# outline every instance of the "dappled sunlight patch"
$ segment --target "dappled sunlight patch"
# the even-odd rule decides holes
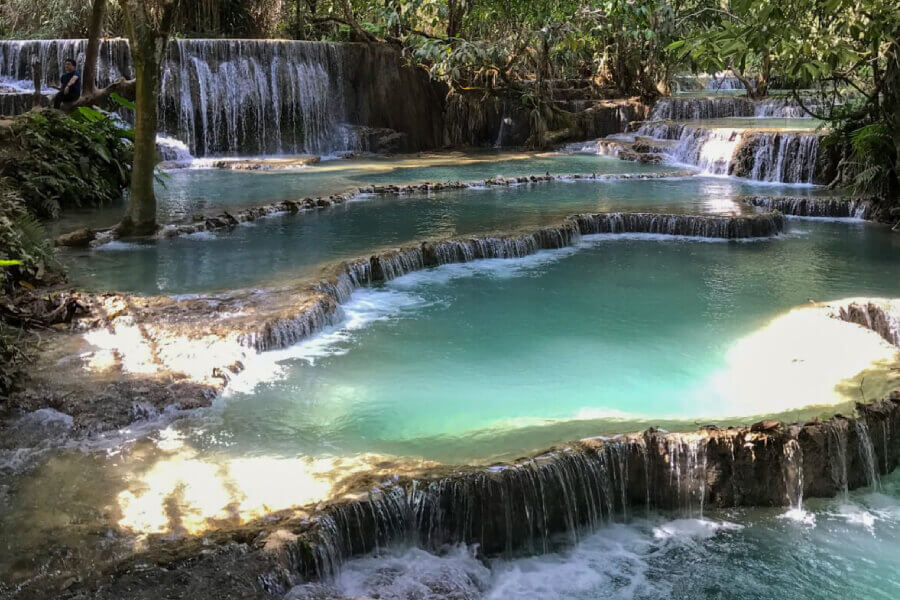
[[[390,463],[380,456],[366,455],[351,458],[335,457],[292,457],[244,456],[236,457],[204,455],[187,446],[175,451],[165,453],[144,472],[133,474],[127,488],[116,495],[117,510],[121,517],[117,524],[121,529],[136,536],[139,543],[148,535],[179,536],[194,535],[228,524],[236,525],[289,509],[314,505],[345,495],[355,476],[376,475]]]
[[[860,396],[857,385],[846,385],[856,381],[859,373],[866,372],[865,388],[887,390],[900,383],[900,356],[897,349],[873,332],[832,318],[830,309],[822,304],[790,310],[734,344],[725,356],[726,367],[714,376],[702,393],[711,393],[726,400],[717,409],[721,415],[768,414],[810,406],[840,404],[848,401],[880,398],[880,394]]]

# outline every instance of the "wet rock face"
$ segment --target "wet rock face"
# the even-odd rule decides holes
[[[839,308],[838,317],[842,320],[858,324],[874,331],[888,342],[896,346],[900,346],[900,308],[895,301],[887,301],[854,302]]]

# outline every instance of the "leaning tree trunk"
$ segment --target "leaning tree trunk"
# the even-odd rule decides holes
[[[107,0],[93,0],[92,11],[89,24],[88,40],[83,71],[83,78],[82,95],[88,96],[93,94],[96,90],[97,68],[98,58],[102,31],[107,5]]]

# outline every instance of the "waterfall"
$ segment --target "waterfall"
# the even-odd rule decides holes
[[[754,196],[743,199],[750,205],[770,210],[776,210],[786,215],[809,217],[850,218],[866,219],[870,218],[874,207],[870,201],[850,198],[845,199],[780,196]]]
[[[757,106],[750,99],[735,97],[697,97],[693,98],[664,98],[657,101],[651,112],[651,120],[695,120],[734,117],[748,117],[757,115]]]
[[[748,132],[741,141],[741,150],[736,157],[731,171],[735,174],[762,181],[793,183],[813,183],[815,175],[820,136],[813,134],[807,134],[776,132]],[[752,162],[748,174],[746,174],[746,162],[741,155],[752,152]]]
[[[802,511],[803,493],[803,453],[799,444],[796,439],[790,439],[784,444],[783,449],[784,461],[782,467],[782,474],[787,504],[794,510],[798,511]]]
[[[845,499],[849,492],[847,449],[847,442],[846,421],[840,421],[834,420],[825,431],[827,437],[828,447],[828,456],[830,461],[832,477],[836,483],[836,487]]]
[[[651,112],[650,120],[694,120],[739,117],[776,118],[805,118],[809,116],[796,101],[790,98],[771,98],[763,100],[752,100],[747,98],[723,96],[725,97],[684,97],[662,98],[655,103]],[[810,109],[821,110],[821,105],[818,101],[811,99],[804,103]]]
[[[769,213],[762,219],[747,217],[673,215],[646,213],[601,213],[578,215],[572,218],[577,221],[581,235],[604,233],[642,233],[728,239],[762,237],[776,235],[783,230],[783,217],[777,213]]]
[[[674,162],[696,166],[705,173],[716,174],[728,174],[732,158],[743,134],[743,130],[730,128],[709,128],[686,125],[682,123],[651,123],[643,124],[638,132],[639,135],[664,140],[677,140],[677,144],[667,149],[667,153]]]
[[[846,434],[849,421],[840,417],[826,421],[798,427],[706,429],[690,434],[671,434],[652,429],[638,435],[584,440],[528,458],[486,467],[463,467],[394,481],[369,490],[364,498],[331,505],[315,517],[318,525],[308,543],[318,573],[333,574],[346,557],[398,542],[435,550],[459,544],[476,545],[485,557],[554,552],[606,524],[628,520],[630,511],[639,506],[673,510],[684,517],[702,517],[705,506],[785,505],[802,516],[804,495],[845,493],[847,476],[836,487],[829,474],[846,469]],[[900,397],[862,408],[883,423],[900,420]],[[871,439],[860,437],[860,456],[872,449]],[[864,416],[857,421],[858,432],[866,432]],[[852,477],[851,487],[863,482]],[[887,455],[892,465],[896,455]]]
[[[880,481],[877,464],[877,457],[867,423],[862,419],[855,420],[857,440],[859,447],[859,453],[862,463],[867,486],[876,490],[880,489]]]
[[[800,105],[797,101],[791,98],[771,98],[769,99],[757,101],[753,104],[754,108],[752,115],[748,116],[776,118],[812,118]],[[814,99],[806,99],[803,104],[808,108],[815,111],[820,111],[824,108],[819,101]]]
[[[706,85],[706,89],[710,91],[727,90],[742,90],[744,87],[740,80],[736,77],[723,72],[724,73],[718,73],[707,80]]]
[[[285,42],[238,40],[175,40],[169,47],[161,85],[162,124],[166,132],[182,140],[198,155],[225,154],[247,154],[322,153],[357,149],[346,129],[347,108],[343,95],[343,54],[340,44],[309,42]]]
[[[0,83],[9,82],[17,82],[25,90],[32,90],[32,62],[36,60],[41,64],[43,86],[58,85],[60,76],[64,71],[64,61],[68,58],[74,58],[79,65],[83,65],[87,46],[87,40],[81,39],[57,40],[12,40],[0,42]],[[129,78],[133,76],[130,53],[127,40],[122,39],[101,40],[99,52],[97,77],[99,86],[106,86],[122,77]]]
[[[161,133],[184,142],[194,156],[226,155],[317,154],[380,148],[381,136],[391,135],[397,150],[413,150],[440,145],[441,99],[426,76],[402,65],[394,51],[351,44],[299,41],[178,39],[169,43],[163,67],[159,104]],[[57,82],[67,56],[83,64],[86,40],[49,40],[45,41],[0,41],[0,83],[26,93],[31,87],[31,62],[36,59],[42,63],[45,84]],[[97,82],[102,86],[133,73],[128,42],[120,39],[102,42]],[[22,111],[31,101],[2,99],[0,105]]]
[[[638,130],[638,135],[664,140],[673,140],[677,142],[672,147],[664,148],[670,160],[678,163],[694,165],[705,173],[721,175],[728,174],[763,181],[791,183],[814,183],[817,173],[817,164],[820,136],[814,133],[757,131],[738,128],[711,128],[675,122],[645,122]]]

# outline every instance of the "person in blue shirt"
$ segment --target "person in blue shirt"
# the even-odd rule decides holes
[[[59,109],[64,102],[73,102],[80,97],[82,88],[81,77],[74,59],[69,58],[64,61],[65,72],[61,76],[61,86],[58,93],[53,98],[53,107]]]

